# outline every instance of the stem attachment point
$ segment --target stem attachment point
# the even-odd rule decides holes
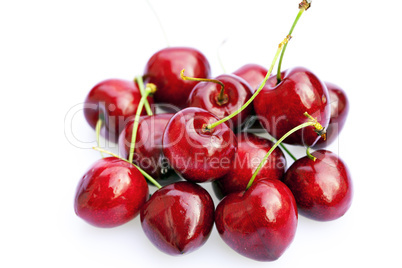
[[[203,78],[196,78],[185,76],[184,73],[185,69],[181,69],[183,70],[180,73],[180,77],[184,80],[200,82],[212,82],[220,85],[221,87],[220,92],[216,99],[218,104],[221,105],[226,104],[228,101],[225,102],[225,94],[227,99],[228,98],[227,94],[224,93],[224,84],[220,81],[215,79]]]

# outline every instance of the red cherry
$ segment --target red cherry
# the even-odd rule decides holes
[[[141,210],[140,218],[142,227],[146,235],[157,248],[166,253],[172,255],[179,255],[191,252],[202,246],[206,242],[210,235],[214,222],[214,205],[212,199],[206,190],[196,184],[188,182],[179,182],[165,186],[155,192]]]
[[[174,114],[159,114],[151,116],[142,116],[139,121],[134,153],[133,162],[135,164],[141,168],[159,182],[163,182],[164,184],[169,183],[178,179],[177,175],[173,171],[166,162],[162,152],[162,136],[168,122],[173,115]],[[121,132],[119,140],[119,145],[120,155],[127,160],[129,156],[131,143],[133,126],[134,120],[130,120],[126,125],[123,131]]]
[[[221,85],[216,83],[205,82],[198,83],[191,92],[188,101],[188,107],[198,107],[207,110],[221,119],[231,114],[242,107],[252,95],[252,90],[245,80],[234,75],[224,74],[213,79],[220,81],[224,86],[224,92],[222,100],[220,100]],[[251,114],[252,110],[252,106],[250,105],[240,113],[228,121],[229,126],[233,129],[237,129]]]
[[[192,77],[205,78],[210,77],[210,66],[205,56],[200,52],[194,48],[180,47],[168,47],[157,52],[148,60],[144,73],[145,82],[150,82],[155,84],[159,90],[154,94],[155,102],[160,103],[169,103],[181,108],[186,107],[188,97],[192,89],[197,83],[193,81],[185,81],[179,76],[182,69],[186,69],[186,74]]]
[[[336,219],[344,215],[351,205],[352,197],[352,183],[350,174],[347,167],[339,157],[330,151],[323,150],[319,150],[311,154],[317,158],[316,162],[306,156],[294,162],[291,167],[287,170],[283,181],[290,189],[294,195],[299,209],[299,213],[309,218],[321,221],[328,221]]]
[[[190,107],[182,110],[174,115],[168,123],[163,136],[163,152],[169,163],[185,180],[196,182],[203,182],[212,181],[221,177],[229,171],[237,148],[237,143],[235,135],[231,129],[225,124],[221,124],[211,130],[207,130],[206,126],[220,120],[217,117],[208,111],[198,108]]]
[[[237,133],[238,148],[230,171],[221,178],[213,182],[212,183],[213,189],[218,198],[222,198],[228,194],[243,191],[245,190],[251,177],[264,157],[272,147],[273,143],[266,139],[250,133]],[[286,164],[286,159],[282,151],[278,148],[276,148],[269,157],[268,160],[260,170],[255,180],[266,178],[276,179],[281,180],[285,172]]]
[[[246,64],[235,71],[232,73],[242,78],[250,85],[252,89],[252,93],[254,93],[266,76],[268,72],[268,70],[264,67],[257,64]]]
[[[84,175],[79,183],[76,191],[74,207],[77,215],[81,218],[94,226],[107,228],[121,225],[131,220],[137,215],[149,196],[148,186],[143,176],[135,166],[113,156],[96,161]]]
[[[84,108],[84,114],[87,121],[91,127],[95,129],[98,119],[102,119],[106,128],[102,134],[111,141],[117,142],[120,133],[129,119],[135,116],[139,102],[141,98],[141,94],[137,84],[132,81],[128,81],[117,79],[109,79],[99,83],[92,88],[86,98]],[[152,106],[153,98],[147,98]],[[141,114],[146,115],[146,113],[144,109]]]
[[[222,239],[233,249],[240,254],[249,258],[260,261],[272,261],[277,259],[281,256],[291,243],[294,237],[296,231],[298,219],[296,203],[292,194],[285,184],[278,180],[272,179],[263,179],[254,182],[250,188],[246,191],[230,194],[223,199],[217,206],[215,216],[215,221],[217,229]]]
[[[274,138],[278,139],[295,127],[306,122],[305,111],[315,118],[323,127],[327,128],[330,117],[330,107],[328,93],[326,86],[310,71],[302,67],[298,67],[285,71],[282,75],[282,80],[278,85],[276,76],[270,77],[264,87],[254,101],[254,107],[261,124]],[[299,145],[312,146],[316,143],[319,137],[311,128],[306,128],[301,131],[296,132],[290,136],[285,141],[286,143]]]
[[[319,139],[317,143],[314,146],[314,148],[324,148],[334,142],[343,128],[349,111],[349,102],[347,97],[345,91],[338,86],[328,82],[324,82],[328,90],[329,96],[329,100],[331,107],[331,115],[329,124],[326,130],[327,140]]]

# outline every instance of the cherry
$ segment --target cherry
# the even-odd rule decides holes
[[[157,52],[148,60],[144,72],[145,82],[149,82],[155,84],[159,90],[154,94],[155,102],[160,103],[165,103],[167,102],[181,108],[186,107],[188,97],[192,89],[197,83],[193,81],[184,81],[180,76],[180,72],[182,69],[186,69],[186,73],[190,76],[195,77],[206,78],[210,76],[210,66],[205,56],[199,51],[193,48],[183,47],[168,47]]]
[[[111,141],[117,142],[119,135],[129,118],[134,116],[141,98],[141,94],[137,84],[133,81],[129,81],[118,79],[109,79],[99,83],[92,88],[86,98],[84,108],[84,114],[87,121],[91,127],[95,129],[99,119],[102,120],[106,129],[103,129],[102,135]],[[151,105],[154,102],[151,97],[147,99]],[[144,116],[147,112],[143,111]]]
[[[314,148],[324,148],[334,142],[343,128],[349,111],[349,102],[346,94],[344,90],[338,86],[332,83],[324,82],[328,90],[329,96],[329,100],[331,107],[331,115],[329,124],[326,131],[327,133],[327,140],[319,139],[317,143],[314,146]]]
[[[266,139],[250,133],[237,133],[238,148],[232,166],[232,167],[228,173],[218,180],[212,182],[213,189],[216,195],[220,199],[231,193],[243,191],[246,189],[248,183],[253,174],[264,157],[273,146],[272,142]],[[285,172],[286,164],[286,159],[282,151],[277,147],[259,172],[256,180],[265,178],[269,178],[281,180]]]
[[[295,200],[291,192],[281,181],[274,179],[262,179],[255,182],[248,190],[227,195],[217,206],[215,214],[215,223],[218,231],[222,239],[233,249],[240,254],[249,258],[260,261],[272,261],[278,259],[288,247],[292,241],[296,231],[298,219],[297,208]]]
[[[256,64],[246,64],[235,71],[232,73],[244,79],[250,85],[252,89],[252,93],[254,93],[264,79],[268,71],[266,68],[260,65]]]
[[[309,218],[321,221],[328,221],[336,219],[344,215],[351,205],[352,197],[352,183],[350,174],[346,165],[337,155],[329,151],[323,150],[319,150],[311,154],[317,158],[315,162],[307,156],[295,161],[287,171],[283,181],[290,189],[294,195],[299,209],[299,213]]]
[[[221,119],[231,114],[242,107],[245,103],[252,95],[252,89],[245,80],[237,76],[229,74],[224,74],[212,79],[221,83],[221,84],[206,82],[201,82],[196,85],[191,92],[188,101],[188,107],[198,107],[207,110]],[[229,120],[229,124],[232,129],[236,129],[252,114],[252,106],[249,106],[237,115]]]
[[[119,226],[131,220],[138,214],[148,197],[148,186],[143,175],[133,165],[115,157],[110,157],[101,159],[94,163],[84,175],[78,185],[76,192],[74,206],[76,214],[81,218],[94,226],[107,228]]]
[[[174,183],[166,186],[155,192],[141,210],[140,217],[142,227],[146,235],[155,246],[162,251],[168,254],[173,255],[185,254],[195,250],[203,245],[209,237],[214,223],[214,205],[211,197],[206,190],[194,183],[184,181]]]
[[[254,101],[254,107],[261,124],[273,137],[277,139],[289,131],[289,130],[305,121],[304,112],[307,112],[318,119],[318,121],[325,129],[328,125],[330,117],[330,106],[328,92],[325,84],[318,79],[312,72],[305,68],[301,67],[296,67],[282,73],[282,80],[277,85],[277,77],[274,76],[269,78],[266,84]],[[319,138],[314,132],[307,129],[306,131],[296,132],[287,138],[286,143],[300,145],[313,146]]]
[[[167,124],[163,137],[163,152],[169,163],[185,180],[196,182],[203,182],[212,181],[221,177],[227,173],[232,168],[230,164],[234,157],[237,147],[237,143],[235,135],[231,129],[225,124],[221,124],[211,129],[207,126],[220,120],[217,117],[208,111],[198,108],[190,107],[182,110],[174,115]]]
[[[167,164],[162,152],[162,139],[163,133],[168,122],[173,115],[174,114],[159,114],[151,116],[143,116],[140,118],[138,127],[134,153],[133,162],[135,164],[141,168],[156,180],[165,184],[170,183],[177,179],[175,172]],[[128,159],[130,150],[134,120],[130,120],[121,133],[119,139],[119,145],[120,155],[124,158]]]

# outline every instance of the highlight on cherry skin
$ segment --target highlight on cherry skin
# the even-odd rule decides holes
[[[197,184],[185,181],[181,181],[165,186],[154,193],[141,209],[140,220],[141,218],[141,225],[146,235],[149,239],[158,249],[167,254],[172,255],[181,255],[189,253],[204,245],[211,233],[214,222],[214,206],[212,198],[206,190]]]
[[[168,103],[180,108],[186,108],[188,97],[192,89],[197,83],[193,81],[186,81],[181,78],[180,73],[182,69],[186,69],[187,75],[192,77],[207,78],[210,76],[211,70],[210,65],[206,57],[197,49],[189,47],[167,47],[155,53],[147,62],[144,72],[144,82],[155,84],[158,89],[154,96],[155,103]]]
[[[178,175],[174,171],[167,162],[162,151],[162,137],[167,124],[174,114],[167,113],[163,114],[157,114],[150,116],[141,116],[139,122],[136,139],[134,152],[133,163],[141,168],[157,181],[163,185],[171,183],[180,179]],[[132,136],[134,120],[133,118],[132,120],[128,121],[119,138],[119,155],[128,160],[129,156]]]
[[[218,204],[215,214],[215,223],[219,234],[226,244],[240,254],[251,259],[259,261],[273,261],[279,258],[289,246],[293,240],[296,232],[298,220],[297,208],[295,200],[291,192],[286,185],[279,180],[275,179],[261,179],[254,182],[248,190],[229,194]]]
[[[231,168],[230,164],[234,157],[237,149],[237,142],[234,132],[224,123],[212,129],[206,129],[207,125],[220,121],[217,117],[211,113],[203,109],[192,107],[184,109],[177,113],[171,118],[166,127],[164,132],[162,141],[163,147],[163,153],[171,167],[181,176],[186,180],[199,183],[213,181],[225,175]]]
[[[327,129],[330,118],[330,105],[328,91],[324,83],[313,73],[309,70],[303,67],[294,67],[282,73],[282,81],[278,83],[276,76],[271,76],[264,87],[254,101],[254,108],[256,113],[259,118],[265,118],[260,121],[262,125],[270,135],[277,139],[281,137],[290,130],[305,121],[305,117],[302,113],[306,112],[316,118],[323,127]],[[305,130],[294,133],[285,140],[285,143],[310,147],[318,141],[319,137],[312,131]]]
[[[315,161],[311,160],[308,156],[299,159],[292,164],[286,172],[283,181],[291,190],[296,200],[300,214],[309,218],[320,221],[328,221],[337,219],[345,214],[351,206],[353,194],[353,188],[351,176],[348,168],[344,162],[335,154],[327,150],[319,150],[312,153],[312,156],[316,157]]]
[[[329,100],[331,107],[331,115],[329,124],[326,130],[327,136],[326,140],[322,139],[318,140],[316,144],[313,147],[316,149],[322,149],[327,147],[331,144],[337,139],[345,124],[349,110],[349,103],[346,92],[339,86],[329,82],[324,82],[328,90],[329,96]]]
[[[212,79],[221,83],[221,84],[210,82],[199,82],[192,90],[188,99],[188,106],[201,108],[206,110],[217,116],[220,120],[241,108],[252,95],[252,89],[248,83],[242,78],[232,74],[223,74]],[[239,128],[252,113],[252,106],[250,105],[240,113],[231,119],[226,123],[233,129]]]
[[[100,159],[93,164],[84,175],[77,186],[74,202],[74,208],[77,215],[84,220],[94,226],[107,228],[116,227],[128,222],[138,215],[141,208],[145,203],[149,195],[149,189],[144,177],[135,166],[120,159],[113,157],[109,157]]]
[[[85,99],[84,108],[84,114],[87,121],[90,126],[95,129],[99,119],[103,120],[101,134],[110,141],[117,142],[120,133],[123,129],[127,121],[135,115],[141,97],[141,93],[138,86],[134,81],[130,81],[119,79],[107,79],[95,85],[90,91]],[[149,96],[148,101],[152,106],[153,102],[153,98]],[[141,114],[146,115],[146,111],[144,109]]]
[[[262,137],[257,136],[251,133],[243,132],[236,134],[238,146],[230,171],[222,177],[212,182],[212,186],[216,196],[220,199],[231,193],[240,192],[246,189],[248,183],[253,174],[264,157],[272,147],[274,143]],[[286,159],[284,154],[278,146],[268,159],[258,174],[256,180],[268,178],[281,180],[285,172],[286,164]]]

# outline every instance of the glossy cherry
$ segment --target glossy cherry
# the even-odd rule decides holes
[[[252,89],[252,93],[254,93],[264,79],[268,72],[268,70],[264,67],[260,65],[256,64],[246,64],[235,71],[232,73],[244,79],[249,84]]]
[[[295,200],[291,192],[281,181],[274,179],[263,179],[254,182],[250,188],[246,191],[230,194],[223,199],[217,206],[215,214],[215,221],[217,229],[221,237],[230,247],[243,256],[260,261],[272,261],[277,259],[281,256],[291,243],[295,235],[298,219],[297,209]]]
[[[109,79],[99,83],[92,88],[86,98],[84,106],[84,114],[87,121],[91,127],[95,129],[98,119],[102,119],[104,127],[101,134],[110,140],[110,141],[117,142],[120,133],[129,119],[135,115],[139,102],[141,98],[141,94],[137,84],[133,81],[129,81],[118,79]],[[149,96],[148,101],[152,104],[153,102],[153,98]],[[145,108],[141,114],[146,115]]]
[[[167,124],[163,137],[163,152],[170,165],[186,180],[196,182],[203,182],[212,181],[221,177],[229,172],[237,147],[237,143],[235,135],[231,129],[225,124],[221,124],[210,130],[205,127],[220,120],[217,117],[208,111],[198,108],[190,107],[182,110],[174,115]]]
[[[254,105],[255,111],[262,125],[274,138],[278,139],[290,130],[306,121],[305,112],[318,119],[318,121],[323,127],[327,128],[330,117],[330,106],[328,92],[324,83],[315,76],[312,72],[305,68],[297,67],[283,72],[281,81],[278,85],[276,76],[270,77],[262,90],[254,101]],[[297,132],[287,138],[285,142],[290,144],[310,146],[314,145],[320,137],[313,131],[313,128],[306,128]]]
[[[248,183],[254,172],[264,157],[273,146],[272,142],[264,138],[248,133],[245,132],[237,134],[238,147],[232,167],[228,173],[221,178],[212,182],[213,189],[216,195],[220,199],[231,193],[243,191],[246,189]],[[255,180],[266,178],[276,179],[281,180],[285,172],[286,164],[286,158],[278,146],[272,153],[265,164],[260,170]]]
[[[343,161],[335,154],[329,151],[323,150],[317,150],[311,154],[317,158],[316,162],[307,157],[307,156],[297,160],[292,165],[287,171],[283,181],[290,189],[294,195],[299,209],[299,213],[309,218],[321,221],[327,221],[334,220],[344,215],[351,205],[353,192],[351,177],[347,167]]]
[[[216,83],[208,82],[201,82],[196,85],[191,92],[188,101],[188,107],[198,107],[207,110],[221,119],[231,114],[242,107],[252,95],[252,90],[248,83],[243,79],[237,76],[229,74],[223,74],[213,79],[220,81],[224,86],[222,97],[220,100],[221,85]],[[238,129],[251,114],[252,112],[252,106],[250,105],[240,113],[228,121],[227,122],[232,129]]]
[[[140,218],[142,227],[146,235],[149,239],[157,248],[166,253],[172,255],[177,255],[189,253],[202,246],[207,240],[210,235],[214,222],[214,206],[212,198],[206,190],[196,184],[184,181],[168,185],[155,192],[141,210]]]
[[[133,163],[137,165],[159,182],[164,184],[173,182],[179,178],[166,162],[162,152],[162,136],[168,122],[173,115],[174,114],[157,114],[150,116],[144,116],[140,117],[137,133],[133,161]],[[120,155],[127,160],[129,156],[132,134],[134,120],[130,120],[121,133],[119,139],[119,145]]]
[[[325,82],[325,84],[328,90],[330,103],[331,107],[331,115],[329,124],[326,131],[327,139],[319,139],[313,148],[324,148],[328,146],[335,141],[342,129],[345,123],[349,110],[349,102],[345,91],[341,88],[333,83]]]
[[[192,88],[198,83],[193,81],[184,81],[180,76],[181,69],[185,69],[187,75],[192,77],[205,78],[210,77],[210,66],[208,61],[204,55],[199,51],[193,48],[185,47],[168,47],[157,52],[148,60],[144,72],[144,82],[150,82],[156,85],[158,89],[154,96],[156,103],[169,103],[178,107],[183,108],[187,106],[187,100]]]
[[[109,157],[101,159],[94,163],[84,175],[78,185],[76,192],[74,206],[76,214],[81,218],[91,224],[98,227],[115,227],[123,224],[131,220],[139,213],[140,209],[145,203],[149,195],[148,186],[143,175],[133,165],[114,157]]]

